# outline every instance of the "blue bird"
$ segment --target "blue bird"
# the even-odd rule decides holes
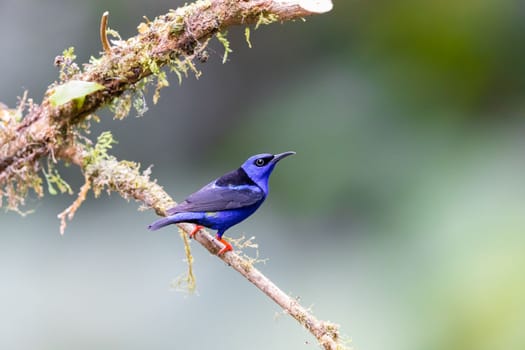
[[[296,153],[291,151],[275,155],[269,154],[259,154],[248,158],[239,168],[220,177],[189,196],[181,203],[174,207],[167,210],[167,217],[158,220],[147,227],[151,230],[156,230],[168,225],[183,222],[197,224],[190,234],[192,238],[203,226],[217,231],[217,239],[225,246],[217,253],[220,255],[233,249],[230,243],[224,240],[222,236],[226,230],[242,221],[254,213],[264,201],[269,191],[268,180],[275,166],[280,160]]]

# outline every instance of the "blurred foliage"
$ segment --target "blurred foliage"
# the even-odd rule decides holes
[[[406,104],[419,107],[418,109],[428,109],[429,103],[439,110],[439,105],[455,108],[465,112],[451,118],[484,118],[482,111],[489,110],[501,111],[508,103],[516,102],[523,93],[525,72],[520,58],[525,51],[521,33],[524,29],[523,10],[519,1],[508,0],[433,1],[398,0],[394,1],[351,2],[339,4],[349,12],[333,12],[338,19],[331,33],[348,33],[353,45],[344,45],[352,62],[359,60],[365,68],[372,70],[392,92],[392,97]],[[343,15],[350,15],[350,20],[343,21]],[[432,118],[431,114],[416,116]]]

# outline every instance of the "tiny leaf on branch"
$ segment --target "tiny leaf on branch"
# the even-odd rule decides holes
[[[82,81],[78,80],[72,80],[56,87],[50,97],[50,101],[53,106],[60,106],[71,101],[75,101],[78,108],[82,107],[86,96],[94,92],[104,89],[104,86],[95,82]]]

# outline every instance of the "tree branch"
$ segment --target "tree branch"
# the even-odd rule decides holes
[[[102,56],[83,66],[82,71],[76,66],[72,52],[57,57],[56,63],[61,69],[61,82],[49,86],[40,105],[24,97],[15,111],[0,104],[0,208],[7,197],[7,207],[16,210],[23,204],[28,191],[32,188],[39,196],[43,195],[40,158],[48,157],[48,168],[59,159],[78,165],[83,171],[86,181],[76,201],[60,215],[64,227],[66,217],[70,219],[81,203],[90,187],[97,196],[102,190],[116,191],[125,199],[133,198],[160,215],[176,203],[157,183],[149,179],[149,170],[140,173],[139,164],[118,160],[106,154],[111,142],[98,148],[81,136],[82,127],[87,128],[86,124],[95,110],[109,103],[119,103],[116,108],[128,108],[129,98],[124,100],[123,95],[139,90],[141,82],[147,82],[152,76],[157,78],[157,89],[163,86],[165,78],[160,70],[165,65],[179,74],[195,69],[191,60],[205,49],[209,39],[232,25],[266,24],[291,20],[329,11],[332,7],[331,0],[201,0],[138,25],[138,35],[125,41],[119,40],[110,46],[106,39],[106,17],[101,25],[101,33],[104,49]],[[316,337],[320,344],[327,350],[342,349],[337,325],[317,319],[294,299],[286,294],[251,264],[249,260],[243,258],[233,251],[219,257],[268,296]],[[105,88],[60,105],[53,105],[53,97],[58,86],[72,80],[98,83]],[[222,244],[206,231],[202,229],[194,238],[214,255],[222,248]],[[178,224],[179,228],[189,234],[195,227],[190,224]],[[51,181],[64,181],[56,178]]]
[[[66,80],[76,80],[99,83],[104,89],[86,96],[81,105],[73,101],[56,107],[49,101],[56,88],[56,83],[49,86],[40,105],[30,103],[28,112],[22,121],[12,126],[11,132],[0,132],[0,199],[5,193],[4,184],[16,185],[11,181],[24,169],[35,165],[36,161],[41,157],[60,152],[59,148],[74,142],[72,128],[83,122],[95,110],[113,101],[127,91],[135,89],[138,82],[152,75],[158,75],[160,67],[167,66],[176,71],[194,69],[191,59],[205,48],[209,38],[230,26],[258,23],[268,24],[272,22],[290,20],[325,12],[331,9],[331,0],[201,0],[177,9],[146,23],[142,23],[138,26],[139,34],[125,41],[120,41],[99,58],[84,66],[84,72],[72,70],[73,74],[65,75]],[[68,65],[59,56],[56,63],[63,68]],[[27,187],[36,189],[39,184],[29,183]]]
[[[219,256],[217,254],[223,246],[219,241],[206,230],[202,229],[193,238],[212,254],[216,256],[242,275],[276,303],[288,314],[294,318],[304,327],[313,334],[324,349],[329,350],[340,350],[344,349],[339,333],[339,325],[330,322],[319,320],[296,300],[285,293],[265,275],[253,266],[252,262],[234,252],[228,252]],[[86,175],[90,179],[96,195],[104,188],[118,192],[124,199],[134,199],[154,210],[159,215],[164,216],[168,208],[173,207],[177,203],[155,182],[150,180],[148,171],[141,173],[137,164],[125,161],[118,162],[115,158],[111,157],[92,163],[84,168]],[[85,150],[78,149],[73,152],[71,160],[81,166],[85,163],[85,159],[89,157]],[[176,225],[188,235],[195,229],[194,224],[182,223]]]
[[[176,203],[155,181],[151,181],[149,169],[141,173],[138,164],[126,161],[117,161],[113,156],[103,156],[96,160],[92,159],[88,150],[81,148],[69,149],[70,161],[80,166],[84,171],[91,183],[96,196],[104,189],[116,191],[125,199],[133,199],[154,210],[159,216],[164,216],[168,208],[173,207]],[[331,322],[319,320],[296,300],[285,293],[267,277],[253,266],[252,262],[233,252],[228,252],[219,256],[217,254],[223,246],[219,241],[206,230],[202,229],[194,236],[195,240],[208,250],[211,254],[215,255],[243,276],[274,301],[288,314],[294,318],[311,333],[315,336],[324,349],[331,350],[339,350],[344,349],[339,334],[339,326]],[[195,225],[187,223],[181,223],[176,225],[188,235],[193,231]]]

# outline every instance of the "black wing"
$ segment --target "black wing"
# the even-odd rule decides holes
[[[192,194],[183,202],[167,211],[168,216],[181,212],[208,212],[235,209],[246,207],[254,204],[264,199],[264,193],[258,186],[254,185],[226,186],[218,186],[213,182]]]

